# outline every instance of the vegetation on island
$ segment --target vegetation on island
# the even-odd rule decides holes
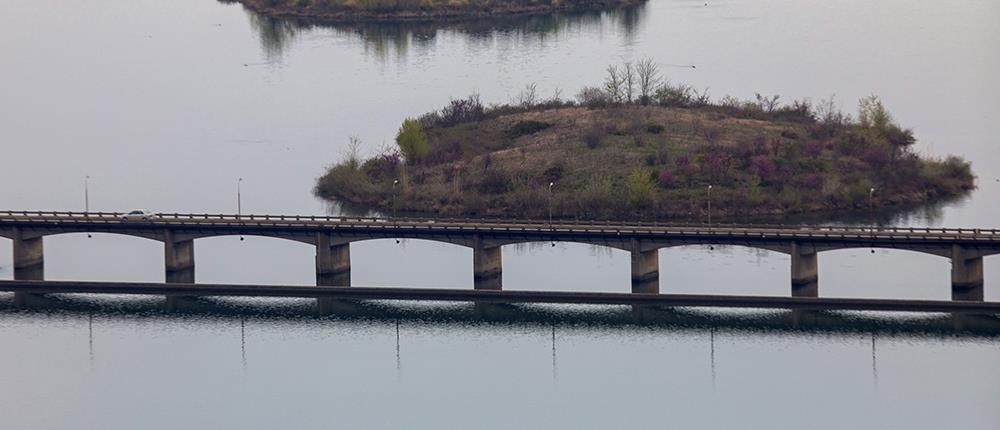
[[[969,163],[954,155],[942,159],[921,157],[912,150],[915,139],[912,130],[900,127],[877,96],[861,98],[855,119],[837,109],[833,98],[814,104],[805,99],[782,105],[778,96],[757,95],[751,101],[728,97],[713,101],[706,92],[664,81],[655,62],[645,60],[608,68],[602,86],[582,88],[574,100],[563,100],[558,94],[543,100],[531,84],[509,103],[485,106],[476,95],[451,101],[444,109],[404,120],[397,133],[396,145],[366,160],[358,155],[359,141],[353,137],[348,155],[319,178],[314,193],[324,198],[386,211],[395,210],[454,216],[545,218],[550,210],[555,218],[590,219],[660,219],[674,217],[704,217],[710,209],[713,216],[749,216],[846,209],[864,209],[918,203],[961,194],[975,187]]]
[[[418,21],[534,14],[567,11],[576,11],[606,9],[640,4],[646,0],[219,0],[227,2],[238,2],[256,12],[272,17],[298,19],[320,22],[395,21]]]

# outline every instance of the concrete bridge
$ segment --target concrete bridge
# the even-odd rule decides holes
[[[300,216],[200,214],[160,214],[147,221],[125,221],[119,214],[105,213],[1,211],[0,216],[0,236],[13,240],[14,279],[25,281],[44,280],[43,238],[47,236],[70,233],[110,233],[141,237],[163,242],[167,283],[193,284],[195,280],[195,240],[208,237],[242,235],[274,237],[306,243],[316,247],[316,282],[318,286],[351,286],[350,243],[373,239],[423,239],[465,246],[473,250],[474,288],[478,290],[502,290],[501,246],[531,242],[575,242],[620,249],[631,253],[632,293],[659,294],[658,249],[684,245],[740,245],[783,253],[791,256],[790,294],[794,297],[819,297],[818,254],[825,251],[852,248],[889,248],[911,250],[951,259],[952,299],[960,301],[983,301],[983,256],[1000,253],[1000,231],[992,229],[971,229],[746,225],[715,225],[638,223],[626,224],[574,221],[482,220],[452,219],[400,219]]]

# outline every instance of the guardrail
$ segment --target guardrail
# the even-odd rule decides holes
[[[557,230],[569,228],[608,228],[620,230],[635,229],[665,229],[674,228],[706,230],[714,234],[742,235],[750,232],[773,231],[785,234],[793,232],[809,236],[840,233],[872,235],[898,234],[911,235],[939,234],[984,237],[991,240],[1000,239],[1000,229],[866,226],[816,226],[769,224],[695,223],[678,223],[596,220],[570,220],[560,219],[551,221],[532,219],[467,218],[428,218],[406,217],[389,218],[301,215],[177,213],[159,213],[149,222],[192,221],[208,221],[213,223],[229,221],[227,225],[236,224],[246,226],[280,223],[285,224],[308,222],[321,224],[348,224],[355,223],[377,225],[384,227],[403,227],[432,225],[451,226],[509,227],[514,226],[543,228]],[[122,222],[123,213],[105,212],[39,211],[0,211],[0,222]]]

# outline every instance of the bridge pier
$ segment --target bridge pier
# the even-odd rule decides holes
[[[345,287],[351,287],[351,272],[350,243],[338,243],[331,233],[318,233],[316,243],[316,286]],[[317,310],[320,315],[357,313],[360,305],[356,302],[327,298],[317,298]]]
[[[194,239],[182,240],[176,240],[173,233],[169,230],[164,233],[165,277],[166,283],[195,283]]]
[[[172,231],[168,230],[164,233],[165,283],[195,283],[194,239],[176,240]],[[191,297],[174,295],[166,295],[165,309],[170,312],[191,308],[195,299]]]
[[[44,263],[43,236],[31,237],[25,236],[23,231],[19,228],[14,228],[12,237],[13,243],[13,254],[14,280],[35,280],[39,281],[44,280]],[[28,304],[36,295],[29,293],[17,291],[14,296],[14,302],[15,306],[23,306]]]
[[[818,259],[815,247],[811,246],[804,246],[794,241],[791,245],[791,292],[793,297],[818,297]]]
[[[317,237],[316,260],[316,286],[332,286],[347,287],[351,286],[351,272],[350,243],[339,243],[334,240],[334,236],[329,233],[318,233]]]
[[[642,250],[642,242],[632,239],[631,262],[631,285],[632,293],[655,294],[659,294],[658,257],[658,249],[646,250]]]
[[[983,258],[981,255],[959,245],[952,245],[951,258],[952,268],[951,272],[952,284],[952,300],[973,301],[984,301],[984,293]]]
[[[13,236],[13,254],[14,280],[44,280],[44,269],[43,236],[34,237],[26,236],[20,228],[15,228]]]
[[[473,264],[474,288],[478,290],[502,290],[502,255],[500,246],[484,246],[478,238],[477,239],[473,251]]]

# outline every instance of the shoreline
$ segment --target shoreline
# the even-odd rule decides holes
[[[525,16],[564,12],[578,12],[608,10],[644,4],[648,0],[599,0],[583,3],[573,3],[517,5],[513,4],[503,8],[497,7],[461,7],[449,8],[437,7],[414,9],[402,9],[391,12],[358,8],[346,8],[338,10],[320,11],[288,5],[268,6],[264,0],[217,0],[224,3],[238,3],[248,10],[271,18],[291,20],[316,24],[383,23],[406,22],[453,22],[474,19]]]

